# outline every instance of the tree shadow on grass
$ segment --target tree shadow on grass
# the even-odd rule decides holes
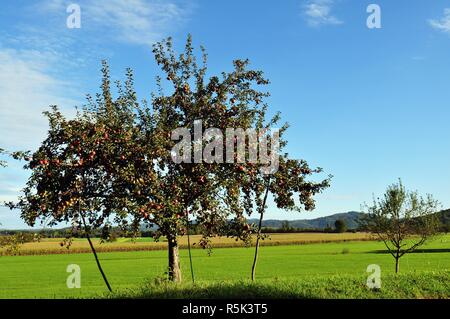
[[[429,248],[431,249],[417,249],[409,253],[446,253],[450,252],[450,248],[445,248],[433,249]],[[389,254],[389,251],[387,250],[373,250],[375,251],[371,251],[368,253],[381,254]]]
[[[306,294],[287,290],[282,287],[259,285],[229,285],[219,285],[201,286],[180,289],[176,287],[167,287],[168,289],[156,289],[143,290],[139,298],[162,299],[208,299],[212,298],[223,299],[298,299],[296,298],[308,299],[312,298],[311,296]]]
[[[398,274],[390,276],[381,290],[374,290],[367,288],[366,277],[362,275],[313,276],[306,278],[252,282],[247,281],[201,282],[194,284],[186,283],[176,284],[164,281],[158,281],[149,282],[139,287],[131,288],[102,296],[103,298],[126,299],[132,298],[140,299],[251,299],[323,299],[350,298],[354,299],[367,298],[448,298],[448,290],[445,285],[449,272],[422,272],[415,274]]]

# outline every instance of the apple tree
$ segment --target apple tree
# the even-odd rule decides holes
[[[391,255],[395,260],[395,272],[399,273],[399,262],[401,257],[408,253],[412,252],[424,244],[438,232],[439,228],[439,223],[436,214],[438,211],[439,203],[430,195],[423,197],[416,191],[408,191],[401,181],[389,186],[382,198],[374,198],[372,206],[366,205],[366,213],[361,222],[361,226],[366,230],[376,235],[378,239],[382,241]]]
[[[268,83],[261,71],[248,69],[248,60],[237,60],[233,62],[234,69],[230,72],[223,72],[221,76],[212,76],[206,79],[207,67],[207,57],[203,49],[202,64],[198,66],[190,35],[183,53],[178,56],[174,52],[170,38],[154,45],[153,51],[157,63],[161,68],[167,82],[163,83],[162,77],[157,77],[158,93],[152,96],[151,109],[142,113],[142,123],[140,127],[145,156],[154,159],[154,169],[151,176],[146,175],[148,167],[141,164],[141,159],[137,157],[130,158],[129,165],[133,166],[134,178],[143,178],[146,185],[150,182],[153,187],[146,187],[138,193],[131,194],[128,199],[140,207],[138,212],[143,222],[158,226],[157,237],[164,236],[168,239],[169,277],[171,281],[181,281],[181,274],[178,251],[178,237],[187,234],[190,218],[194,219],[203,235],[200,245],[207,248],[210,237],[227,233],[242,239],[248,238],[251,230],[245,229],[244,208],[237,200],[233,205],[229,204],[230,199],[238,199],[241,174],[237,168],[241,166],[237,162],[223,163],[225,152],[223,136],[211,134],[213,128],[222,132],[227,128],[250,128],[255,121],[263,98],[268,94],[257,89]],[[211,141],[208,136],[213,137],[215,147],[211,147]],[[177,149],[177,145],[183,145],[182,149]]]
[[[141,210],[144,221],[159,226],[157,235],[163,235],[168,239],[169,259],[169,278],[174,281],[181,281],[178,251],[178,237],[186,234],[190,216],[195,220],[202,232],[203,238],[200,244],[207,248],[211,237],[218,235],[232,236],[249,242],[252,230],[245,217],[251,214],[252,208],[256,205],[262,221],[269,191],[271,192],[278,207],[292,210],[304,207],[307,211],[314,208],[313,196],[329,186],[329,179],[317,183],[306,181],[309,175],[320,173],[322,169],[310,169],[305,161],[290,160],[286,155],[281,157],[279,170],[267,172],[267,161],[249,161],[251,151],[259,147],[260,155],[262,145],[258,141],[264,139],[272,141],[265,146],[271,148],[271,152],[265,154],[270,158],[278,160],[278,149],[271,144],[278,142],[265,133],[279,121],[279,114],[265,124],[268,105],[265,100],[269,93],[261,89],[270,82],[263,77],[263,72],[249,69],[249,60],[234,60],[232,72],[223,72],[221,76],[212,76],[207,79],[207,57],[203,48],[202,65],[198,65],[193,50],[191,38],[188,37],[184,52],[178,56],[174,52],[170,38],[154,45],[155,58],[167,81],[164,86],[162,78],[156,79],[160,90],[152,99],[152,110],[145,113],[148,125],[142,126],[143,134],[148,137],[146,141],[148,156],[155,159],[157,185],[129,199],[144,204],[146,200],[148,205]],[[244,158],[239,158],[238,150],[242,141],[235,129],[256,131],[259,135],[244,146]],[[141,176],[138,157],[133,171]],[[234,130],[232,136],[221,134],[230,129]],[[286,130],[287,126],[282,126],[280,135]],[[259,228],[257,240],[257,247],[261,233]],[[286,142],[281,140],[280,147],[284,147]],[[294,199],[295,193],[298,197],[298,204]],[[169,94],[163,91],[168,88]]]
[[[95,102],[89,97],[89,103],[79,111],[74,119],[66,119],[56,106],[45,113],[49,123],[47,138],[42,142],[38,150],[33,153],[23,153],[16,156],[28,162],[24,168],[31,170],[31,175],[18,202],[9,204],[10,208],[17,208],[21,210],[21,217],[28,225],[33,226],[39,221],[50,227],[63,223],[72,224],[72,231],[80,233],[86,237],[94,254],[98,267],[109,290],[111,289],[99,261],[89,234],[94,229],[102,229],[102,239],[107,240],[113,223],[127,227],[129,220],[129,211],[134,208],[127,199],[128,193],[134,191],[137,183],[126,183],[119,177],[129,174],[128,157],[138,156],[139,150],[134,142],[137,131],[135,126],[136,116],[130,73],[124,89],[120,85],[119,98],[113,101],[110,92],[107,66],[104,62],[103,71],[102,94],[98,94]],[[102,105],[95,114],[91,109],[91,104]],[[70,246],[70,238],[66,241]]]

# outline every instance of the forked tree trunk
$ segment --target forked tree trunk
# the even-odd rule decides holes
[[[177,239],[174,237],[168,237],[168,242],[169,272],[169,280],[175,282],[181,282],[182,279],[180,265],[179,252]]]

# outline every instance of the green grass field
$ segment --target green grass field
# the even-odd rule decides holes
[[[382,279],[387,278],[386,287],[391,287],[389,296],[395,297],[395,286],[390,278],[394,271],[394,260],[389,254],[378,252],[384,249],[383,243],[369,241],[344,242],[262,247],[257,272],[257,278],[260,283],[272,283],[277,280],[290,289],[298,288],[302,285],[332,285],[337,282],[358,283],[363,289],[367,276],[366,269],[369,264],[379,264],[382,271]],[[87,253],[81,254],[67,254],[28,256],[0,256],[0,298],[42,298],[91,297],[108,296],[106,288],[97,269],[93,256]],[[99,254],[105,271],[113,288],[117,293],[113,296],[130,296],[130,292],[141,291],[143,296],[152,294],[148,291],[139,290],[157,277],[162,277],[166,269],[167,259],[167,251],[132,251],[130,252],[108,252]],[[209,257],[206,250],[192,249],[196,280],[202,285],[211,289],[226,282],[242,287],[249,286],[244,281],[249,279],[253,253],[253,248],[216,248]],[[432,289],[429,295],[412,295],[424,297],[450,297],[448,282],[444,278],[450,278],[450,235],[437,238],[423,247],[424,251],[407,255],[401,259],[400,265],[403,281],[414,278],[428,285],[438,285]],[[65,270],[69,264],[78,264],[81,268],[81,289],[67,289],[66,280],[69,274]],[[185,283],[182,289],[189,289],[190,275],[187,250],[181,250],[182,269]],[[342,291],[339,295],[327,294],[312,294],[311,297],[349,297]],[[397,297],[411,297],[411,295],[399,293]]]
[[[397,274],[388,274],[383,277],[381,289],[368,289],[365,283],[367,279],[365,275],[315,275],[304,277],[300,279],[265,279],[252,282],[248,280],[242,281],[225,281],[219,282],[203,281],[195,284],[149,283],[141,286],[136,289],[126,289],[107,296],[113,298],[181,299],[206,299],[213,298],[254,299],[258,298],[271,299],[290,299],[294,298],[307,299],[341,299],[345,298],[356,299],[422,299],[426,298],[443,299],[449,299],[449,272],[441,271],[439,272],[425,272]]]

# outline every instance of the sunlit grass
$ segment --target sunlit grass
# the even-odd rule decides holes
[[[394,274],[394,260],[389,254],[380,253],[384,248],[383,243],[372,241],[353,241],[313,244],[278,246],[266,246],[261,248],[256,276],[258,282],[271,282],[275,280],[286,282],[293,281],[302,286],[304,282],[319,283],[338,276],[349,276],[363,285],[368,275],[366,271],[368,264],[376,264],[380,266],[383,283],[385,277]],[[62,254],[31,256],[0,256],[0,298],[64,298],[91,297],[101,295],[107,291],[91,253],[82,254]],[[140,289],[145,283],[154,282],[155,278],[163,278],[167,268],[167,251],[153,251],[108,252],[99,254],[104,269],[114,290],[118,292],[128,289],[134,291]],[[192,250],[195,275],[197,282],[203,285],[212,285],[224,282],[235,284],[249,279],[253,254],[253,248],[218,248],[213,250],[211,257],[206,250],[196,249]],[[400,262],[400,275],[420,275],[426,272],[436,272],[450,276],[449,235],[440,237],[423,247],[424,252],[405,255]],[[66,282],[68,275],[66,269],[69,264],[78,264],[81,268],[81,289],[67,289]],[[187,250],[180,250],[183,278],[186,285],[191,281]],[[450,294],[448,285],[436,288],[438,293],[444,287],[448,298]]]

